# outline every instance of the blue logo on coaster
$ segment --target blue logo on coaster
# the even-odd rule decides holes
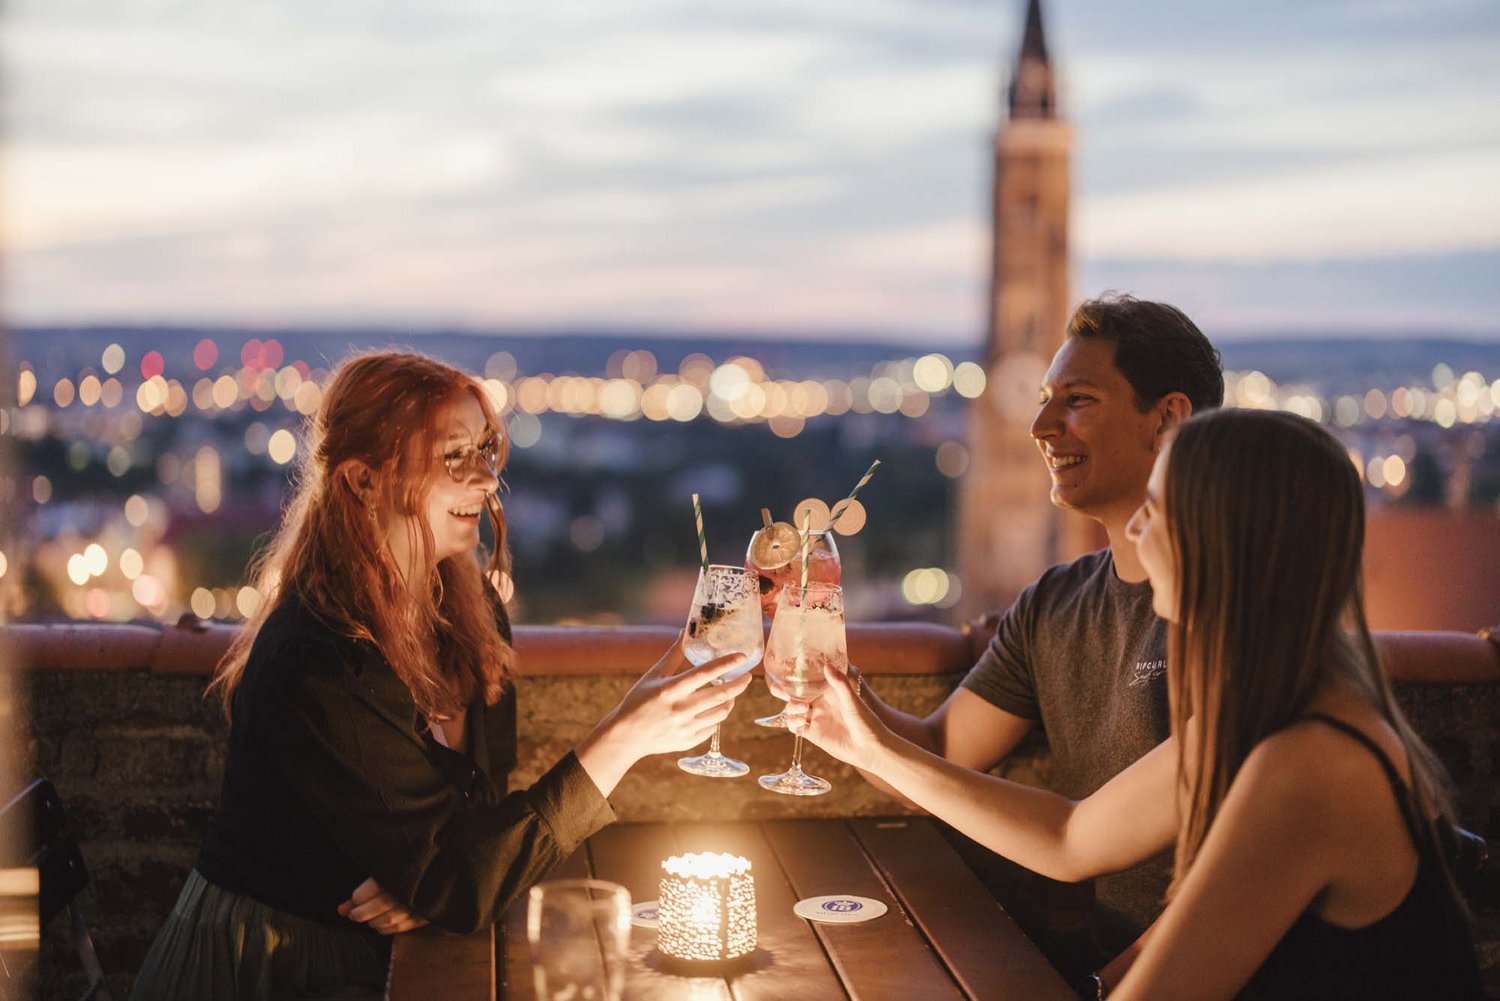
[[[639,908],[634,912],[633,917],[639,920],[644,920],[653,921],[658,920],[659,915],[658,908],[653,906],[644,906]]]
[[[853,913],[862,910],[864,905],[858,901],[846,899],[835,899],[826,901],[821,906],[822,910],[838,913]]]

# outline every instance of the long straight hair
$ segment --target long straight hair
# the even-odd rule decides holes
[[[1347,452],[1325,429],[1303,418],[1282,412],[1225,410],[1194,416],[1179,427],[1170,443],[1164,505],[1179,581],[1175,619],[1168,628],[1168,688],[1172,730],[1179,738],[1178,780],[1184,804],[1177,842],[1173,890],[1191,866],[1238,770],[1257,743],[1303,716],[1321,685],[1335,677],[1345,677],[1394,728],[1407,754],[1419,817],[1449,810],[1442,767],[1405,720],[1371,641],[1362,600],[1361,569],[1365,523],[1362,484]]]
[[[486,393],[475,379],[454,368],[418,354],[388,351],[354,356],[340,364],[331,376],[309,428],[303,460],[279,530],[253,563],[251,576],[262,602],[225,654],[210,690],[219,690],[227,715],[256,635],[272,610],[284,600],[296,599],[339,634],[373,644],[407,686],[418,708],[430,718],[453,718],[478,694],[492,705],[511,676],[515,654],[499,632],[486,579],[496,586],[508,567],[505,517],[493,494],[486,503],[496,545],[482,568],[474,552],[434,561],[435,541],[425,516],[425,501],[435,477],[448,475],[437,458],[441,429],[436,425],[442,409],[468,392],[478,401],[488,426],[501,438],[500,468],[509,449]],[[390,511],[403,516],[419,579],[408,582],[392,557],[377,516]],[[361,466],[373,473],[367,487],[360,482]]]

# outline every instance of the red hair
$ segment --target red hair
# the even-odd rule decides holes
[[[446,475],[437,460],[439,411],[463,393],[471,393],[501,440],[500,469],[509,449],[486,393],[474,378],[450,366],[414,353],[387,351],[356,356],[340,364],[330,378],[308,432],[305,455],[279,531],[252,564],[252,579],[263,600],[228,650],[210,687],[221,691],[227,715],[259,627],[278,603],[294,598],[342,635],[374,644],[409,689],[418,708],[431,719],[460,715],[477,694],[492,705],[511,676],[515,653],[500,633],[485,581],[497,582],[508,569],[505,520],[498,499],[491,495],[487,505],[496,545],[482,569],[473,552],[434,562],[434,539],[422,511],[433,476]],[[373,511],[394,511],[404,516],[420,579],[408,584],[389,551]]]

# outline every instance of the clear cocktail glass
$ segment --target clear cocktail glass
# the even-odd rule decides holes
[[[763,649],[763,626],[756,575],[739,566],[711,565],[701,570],[685,632],[684,655],[695,666],[735,652],[746,655],[743,664],[716,680],[715,685],[737,680],[761,662]],[[678,766],[689,773],[716,778],[738,777],[748,773],[748,764],[721,754],[720,746],[721,727],[715,727],[707,753],[678,759]]]
[[[810,703],[821,697],[827,690],[826,669],[847,672],[848,665],[842,588],[836,584],[810,581],[805,587],[793,582],[782,588],[764,655],[766,677],[781,688],[789,703]],[[796,735],[791,767],[784,773],[759,777],[759,782],[765,789],[785,795],[807,796],[825,794],[832,788],[828,781],[805,773],[801,767],[803,738]]]
[[[774,619],[781,590],[788,584],[799,585],[801,573],[800,540],[785,522],[756,531],[752,537],[746,558],[746,568],[758,576],[760,605],[765,616]],[[812,532],[808,558],[808,582],[835,585],[841,584],[841,567],[839,553],[831,530]],[[758,725],[774,728],[786,728],[785,712],[779,712],[753,721]],[[767,685],[774,696],[783,701],[788,700],[770,672],[766,672]],[[790,530],[791,536],[773,540],[772,533],[780,532],[784,536]]]

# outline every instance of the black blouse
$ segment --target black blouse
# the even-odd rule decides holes
[[[232,698],[229,748],[219,804],[211,816],[195,867],[209,882],[298,916],[326,923],[345,921],[335,910],[369,876],[434,924],[453,931],[471,931],[497,921],[510,903],[591,835],[615,818],[610,806],[571,752],[528,789],[507,793],[507,776],[516,759],[514,688],[492,707],[477,701],[468,708],[469,755],[448,749],[433,738],[408,689],[373,645],[338,635],[297,601],[288,598],[267,617],[254,642],[241,681]]]

